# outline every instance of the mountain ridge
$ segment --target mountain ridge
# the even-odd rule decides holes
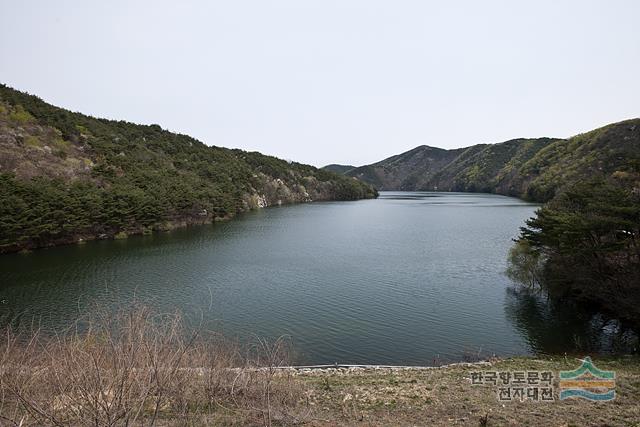
[[[321,169],[341,174],[343,174],[349,171],[350,170],[355,168],[355,166],[351,165],[334,164],[330,164],[321,168]]]
[[[640,119],[635,118],[611,124],[566,139],[546,137],[536,138],[519,138],[492,144],[479,144],[450,150],[423,145],[374,163],[349,170],[344,174],[357,178],[374,186],[379,190],[429,191],[460,191],[496,193],[538,202],[545,202],[551,199],[559,189],[593,175],[609,175],[618,171],[623,171],[640,158]]]

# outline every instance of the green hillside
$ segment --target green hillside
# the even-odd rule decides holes
[[[34,96],[0,85],[0,253],[98,238],[123,237],[128,234],[148,232],[232,217],[240,212],[263,206],[322,200],[350,200],[375,197],[377,193],[370,186],[352,178],[297,163],[292,163],[259,153],[208,146],[189,136],[169,132],[156,125],[144,125],[95,118],[55,107]]]
[[[344,174],[350,170],[355,168],[355,166],[349,165],[331,164],[320,168],[327,171],[338,173],[341,174]]]
[[[634,162],[640,161],[640,118],[612,124],[568,139],[541,138],[535,139],[518,139],[496,144],[481,144],[462,149],[446,150],[425,146],[418,147],[405,153],[391,157],[374,164],[356,168],[346,172],[348,176],[356,177],[373,185],[380,190],[426,190],[488,192],[521,197],[530,200],[542,202],[550,200],[560,188],[565,187],[584,179],[599,176],[606,177],[618,171],[623,172],[633,166]]]
[[[561,189],[584,180],[596,177],[607,178],[635,170],[640,162],[640,119],[633,119],[609,125],[565,140],[559,140],[536,152],[534,156],[520,167],[515,182],[527,197],[534,200],[549,200]]]

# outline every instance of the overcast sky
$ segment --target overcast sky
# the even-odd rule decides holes
[[[208,144],[253,150],[319,166],[330,163],[367,164],[423,144],[447,148],[525,137],[573,135],[615,121],[640,116],[640,0],[610,0],[462,1],[354,0],[100,1],[0,0],[0,82],[33,93],[54,104],[92,115],[149,124],[192,135]]]

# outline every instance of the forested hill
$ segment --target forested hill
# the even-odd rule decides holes
[[[380,190],[426,190],[488,192],[520,197],[530,200],[542,202],[550,200],[561,188],[595,176],[607,177],[615,173],[634,169],[640,160],[640,119],[633,119],[609,125],[568,139],[541,138],[535,139],[518,139],[496,144],[481,144],[454,150],[447,150],[426,146],[422,146],[371,165],[363,166],[347,171],[346,175],[358,178],[375,186]]]
[[[349,171],[350,170],[355,168],[355,166],[349,165],[334,164],[330,164],[321,168],[325,170],[338,173],[343,174]]]
[[[208,146],[189,136],[169,132],[156,125],[144,125],[95,118],[53,106],[34,96],[0,85],[0,253],[47,246],[89,239],[116,237],[232,217],[240,212],[270,205],[322,200],[351,200],[376,197],[376,190],[361,181],[303,164],[292,163],[259,153]]]

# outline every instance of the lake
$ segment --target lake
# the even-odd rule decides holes
[[[514,288],[504,273],[507,253],[525,220],[533,215],[537,206],[510,197],[482,194],[413,192],[383,192],[377,200],[315,203],[269,208],[246,213],[232,221],[113,241],[99,241],[20,254],[0,255],[0,307],[2,318],[18,325],[36,321],[46,330],[61,330],[97,305],[116,309],[139,301],[166,312],[178,310],[212,328],[244,340],[256,335],[263,337],[290,336],[297,351],[297,363],[359,363],[423,365],[491,356],[607,349],[622,331],[617,323],[570,307],[556,307],[537,295]]]

